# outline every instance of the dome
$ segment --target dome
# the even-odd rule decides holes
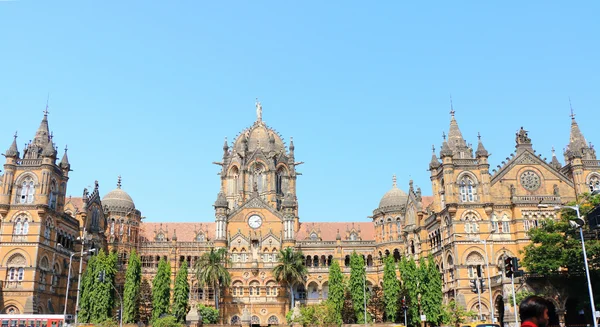
[[[283,140],[277,133],[262,122],[257,122],[251,127],[243,131],[237,138],[234,143],[234,149],[238,152],[243,152],[244,148],[244,141],[247,141],[248,152],[254,152],[257,148],[261,148],[267,151],[271,149],[271,144],[275,145],[273,151],[278,152],[285,152],[285,148]]]
[[[126,192],[121,189],[121,180],[119,176],[119,181],[117,185],[117,189],[115,189],[109,192],[102,198],[102,202],[103,206],[107,207],[109,211],[113,211],[128,212],[135,210],[135,205],[131,197]]]
[[[393,185],[391,189],[383,196],[379,204],[379,208],[383,208],[395,206],[402,206],[406,205],[408,199],[408,195],[403,191],[397,187],[396,182],[396,178],[394,175],[393,180]]]

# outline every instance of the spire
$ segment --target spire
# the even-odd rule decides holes
[[[177,229],[174,229],[172,238],[170,239],[173,241],[177,241],[176,230]]]
[[[290,137],[290,141],[289,150],[290,152],[294,152],[295,146],[294,147],[293,137]]]
[[[14,157],[18,158],[19,156],[19,152],[17,146],[16,139],[17,141],[17,132],[15,132],[13,141],[11,145],[7,151],[5,152],[5,156],[8,157]]]
[[[227,208],[228,206],[228,202],[224,193],[219,191],[217,199],[215,202],[214,207],[217,208]]]
[[[435,147],[436,146],[432,145],[432,156],[431,161],[429,165],[430,170],[432,170],[437,168],[441,165],[440,164],[435,152]]]
[[[122,179],[121,175],[118,176],[117,189],[121,189],[122,183]]]
[[[57,153],[56,149],[54,147],[52,140],[52,138],[50,138],[45,145],[42,152],[42,156],[49,157],[56,157]]]
[[[476,156],[479,157],[488,157],[489,155],[488,151],[485,148],[481,140],[481,136],[479,132],[478,133],[478,146],[476,152]]]
[[[450,148],[446,140],[446,136],[444,132],[443,131],[442,137],[443,135],[443,141],[440,153],[440,157],[442,158],[448,156],[452,156],[453,152]]]
[[[562,166],[558,160],[556,155],[554,147],[552,147],[552,159],[550,165],[556,169],[559,170]]]
[[[49,113],[48,108],[48,104],[47,102],[46,108],[43,113],[44,113],[44,116],[37,131],[36,132],[33,142],[35,144],[43,147],[44,146],[49,142],[50,142],[50,136],[48,124],[48,115]]]
[[[66,147],[65,145],[64,154],[59,164],[60,167],[64,169],[70,169],[70,165],[67,154],[68,149],[67,145]]]
[[[454,150],[460,149],[466,151],[468,147],[464,139],[460,130],[457,122],[455,118],[455,112],[453,108],[452,101],[451,99],[451,109],[450,113],[451,117],[450,126],[448,136],[448,142],[451,149]]]
[[[588,147],[587,141],[580,130],[578,125],[575,119],[575,115],[571,105],[571,116],[570,114],[571,120],[570,142],[568,146],[568,150],[574,155],[581,155],[583,149]],[[571,103],[569,98],[570,105]]]

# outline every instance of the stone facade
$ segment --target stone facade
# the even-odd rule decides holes
[[[516,150],[496,169],[490,171],[487,152],[480,137],[476,150],[464,140],[452,110],[447,140],[443,140],[439,154],[434,151],[429,166],[433,195],[424,197],[411,180],[407,193],[399,188],[394,176],[391,187],[372,214],[372,222],[356,223],[302,222],[299,216],[296,190],[299,162],[295,159],[293,139],[286,145],[282,137],[262,120],[262,107],[257,103],[257,120],[230,143],[224,140],[222,161],[215,162],[220,168],[221,185],[214,206],[215,222],[189,223],[146,223],[130,196],[122,189],[120,177],[116,189],[99,198],[97,183],[91,195],[86,189],[82,198],[65,197],[69,166],[66,154],[59,164],[55,164],[56,154],[47,130],[47,117],[21,160],[15,143],[7,150],[0,196],[0,217],[2,221],[2,241],[0,247],[2,290],[1,310],[16,312],[60,312],[65,293],[66,267],[70,251],[81,249],[74,240],[85,230],[94,246],[106,248],[119,254],[120,273],[116,282],[121,289],[128,255],[133,248],[141,254],[143,277],[151,281],[162,257],[171,263],[173,280],[181,264],[186,261],[192,266],[204,252],[215,246],[227,248],[231,261],[232,286],[223,293],[222,316],[224,323],[238,324],[244,315],[249,316],[253,324],[270,325],[283,323],[289,306],[288,291],[276,282],[271,273],[279,249],[293,247],[303,252],[309,273],[305,283],[294,287],[295,298],[301,303],[318,303],[328,297],[328,265],[337,260],[345,273],[349,274],[349,255],[355,251],[365,257],[368,288],[382,284],[383,274],[381,258],[385,256],[418,258],[433,253],[443,277],[444,300],[455,299],[469,309],[479,311],[479,298],[471,291],[470,280],[482,277],[488,285],[481,295],[481,313],[488,320],[494,307],[494,316],[505,323],[513,320],[509,303],[510,280],[503,276],[502,261],[503,255],[518,256],[528,242],[527,229],[535,228],[542,218],[558,217],[552,205],[573,201],[583,193],[600,187],[600,164],[593,149],[586,141],[573,116],[569,145],[564,154],[565,164],[561,164],[555,154],[549,162],[535,153],[530,137],[523,127],[516,132]],[[214,304],[214,290],[201,287],[190,273],[192,303]],[[557,300],[555,305],[559,312],[565,303]],[[24,218],[29,219],[27,232],[23,232]],[[70,294],[72,298],[77,287],[75,279]],[[539,208],[539,203],[548,204],[551,208]],[[56,245],[66,242],[66,249]]]

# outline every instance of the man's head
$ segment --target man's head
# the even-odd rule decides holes
[[[534,323],[539,327],[543,327],[547,326],[549,320],[548,309],[548,301],[541,297],[537,296],[530,296],[522,300],[519,306],[519,313],[521,322],[530,321]]]

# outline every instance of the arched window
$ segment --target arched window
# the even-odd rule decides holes
[[[29,204],[33,203],[35,191],[35,185],[32,176],[28,176],[22,181],[21,185],[21,189],[19,201],[22,204]]]
[[[287,177],[284,169],[280,167],[277,171],[276,176],[276,193],[281,196],[285,194],[286,191],[287,193]]]
[[[502,228],[500,232],[503,233],[510,233],[510,221],[507,215],[505,214],[504,213],[502,220]]]
[[[314,232],[313,231],[310,235],[310,240],[313,241],[318,241],[319,239],[318,234]]]
[[[244,294],[243,285],[241,281],[236,281],[235,283],[234,281],[232,288],[232,292],[234,296],[243,296]]]
[[[239,316],[235,315],[231,318],[230,324],[233,325],[239,325],[241,324],[241,320]]]
[[[49,207],[52,209],[56,209],[57,195],[57,189],[56,182],[53,180],[51,183],[50,187],[49,202]]]
[[[266,295],[274,297],[277,296],[277,292],[278,288],[276,283],[273,281],[269,281],[266,285]]]
[[[257,281],[251,281],[249,285],[249,295],[252,296],[256,296],[256,297],[260,296],[260,289],[259,282]]]
[[[202,233],[198,233],[198,235],[196,237],[196,241],[199,242],[204,242],[205,240],[205,235]]]
[[[248,258],[246,251],[246,249],[244,248],[241,249],[241,254],[240,256],[241,262],[246,262],[247,260],[247,256]]]
[[[159,232],[156,237],[156,241],[161,242],[165,241],[165,238],[164,233],[160,232]]]
[[[19,282],[23,280],[24,276],[24,267],[26,266],[27,262],[24,256],[20,254],[13,254],[9,259],[7,263],[8,272],[7,273],[9,281],[15,282]]]
[[[352,241],[356,241],[358,239],[358,235],[354,232],[353,231],[350,235],[350,240]]]
[[[271,325],[278,325],[279,323],[279,321],[277,317],[273,315],[268,318],[268,324]]]
[[[465,233],[472,234],[478,233],[479,231],[478,218],[474,213],[470,212],[471,213],[467,213],[464,217]]]
[[[115,220],[113,219],[111,220],[110,229],[110,235],[114,235],[115,231]]]
[[[463,176],[460,181],[459,183],[460,195],[461,202],[474,202],[476,199],[476,188],[475,184],[471,178],[467,176]]]
[[[498,218],[497,217],[495,213],[493,214],[492,215],[491,226],[491,230],[495,232],[499,232]]]
[[[97,207],[94,207],[92,211],[92,216],[91,227],[92,231],[99,231],[99,215],[100,215],[99,211]]]
[[[591,176],[589,180],[589,184],[590,192],[599,191],[600,191],[600,178],[599,176],[594,174],[594,175]]]

